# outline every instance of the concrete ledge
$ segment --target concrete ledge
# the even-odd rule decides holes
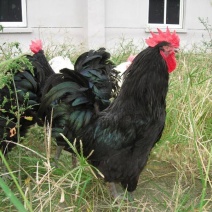
[[[3,31],[0,32],[0,34],[23,34],[32,33],[33,32],[32,28],[3,28]]]
[[[187,30],[186,29],[182,29],[172,28],[174,29],[170,28],[170,30],[171,32],[175,30],[178,34],[179,33],[186,34],[187,32]],[[154,32],[158,32],[157,29],[153,28],[155,29],[151,29],[147,28],[145,29],[145,33],[149,33],[150,31],[156,33]],[[164,30],[166,30],[166,28],[162,28],[158,27],[159,28],[163,31]]]

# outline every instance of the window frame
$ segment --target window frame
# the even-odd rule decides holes
[[[5,28],[12,28],[27,27],[27,12],[26,7],[27,9],[26,1],[28,0],[21,0],[22,17],[22,21],[20,22],[0,22],[0,26],[1,25]]]
[[[180,0],[180,4],[179,19],[179,24],[164,24],[151,23],[148,22],[149,18],[148,19],[149,15],[149,0],[148,1],[148,11],[147,22],[147,26],[151,28],[166,28],[167,26],[171,29],[183,29],[184,27],[183,23],[184,15],[184,2],[185,2],[184,0]],[[167,0],[164,0],[164,23],[165,23],[166,19],[166,14]]]

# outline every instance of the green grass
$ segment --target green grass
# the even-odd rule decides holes
[[[5,163],[7,167],[7,171],[1,168],[0,175],[5,177],[0,181],[2,190],[0,190],[0,211],[24,211],[20,208],[26,207],[28,211],[143,211],[152,211],[156,212],[165,211],[183,212],[198,211],[212,211],[212,138],[211,134],[212,124],[212,54],[209,53],[189,51],[191,52],[180,52],[177,59],[178,63],[177,70],[170,74],[169,92],[167,98],[167,113],[166,126],[162,138],[152,151],[147,165],[140,177],[139,184],[134,195],[136,199],[132,202],[123,202],[119,205],[111,198],[106,185],[102,180],[97,178],[97,171],[93,171],[89,165],[79,152],[77,156],[79,162],[77,167],[72,168],[72,158],[70,154],[64,151],[60,160],[58,169],[53,166],[54,160],[55,144],[48,134],[45,134],[43,128],[34,126],[22,140],[21,145],[8,154]],[[139,51],[133,45],[130,41],[125,48],[122,43],[120,46],[112,56],[113,61],[117,63],[125,60],[132,51],[133,54]],[[6,171],[10,172],[10,178],[5,178]],[[74,50],[74,56],[67,54],[71,58],[76,58],[76,53]],[[53,52],[52,55],[57,55],[57,52]]]

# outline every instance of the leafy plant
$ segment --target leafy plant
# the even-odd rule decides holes
[[[212,49],[212,26],[209,22],[208,18],[204,19],[205,18],[200,18],[199,16],[199,20],[205,28],[206,31],[209,37],[209,40],[206,40],[203,35],[203,40],[202,42],[206,49]]]
[[[4,32],[3,31],[3,27],[4,26],[0,25],[0,31]]]
[[[9,60],[9,59],[14,58],[21,55],[19,54],[22,54],[22,49],[21,51],[20,43],[18,42],[13,42],[9,43],[5,42],[1,45],[0,46],[0,61]]]
[[[117,43],[111,51],[111,58],[114,63],[118,65],[119,64],[123,62],[126,62],[128,57],[131,55],[134,55],[138,53],[139,51],[138,47],[135,45],[132,39],[127,39],[123,37],[122,37],[119,43]]]

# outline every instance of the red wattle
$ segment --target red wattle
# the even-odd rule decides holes
[[[163,53],[165,52],[161,51],[160,52],[160,53],[166,62],[168,69],[168,73],[170,73],[175,70],[176,66],[176,60],[175,53],[173,52],[167,55]]]

